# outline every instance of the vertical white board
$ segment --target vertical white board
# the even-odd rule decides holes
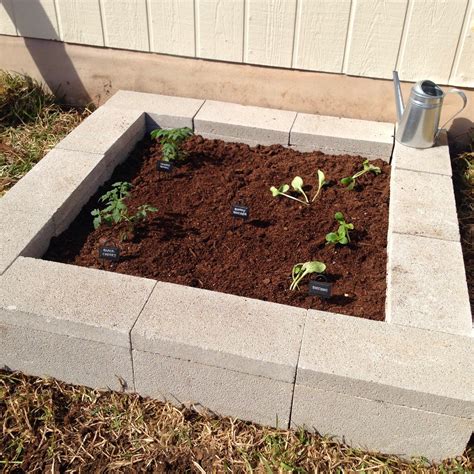
[[[296,0],[246,0],[244,54],[244,62],[265,65],[281,67],[291,67],[292,63],[293,46],[296,11]]]
[[[57,10],[57,14],[63,41],[100,46],[104,46],[99,0],[56,0]]]
[[[351,19],[348,33],[344,71],[346,74],[373,77],[390,78],[396,65],[407,8],[408,0],[353,0]]]
[[[102,20],[104,32],[105,45],[111,47],[145,51],[149,51],[148,26],[146,0],[100,0],[101,4]]]
[[[194,13],[194,4],[193,0],[148,0],[148,7],[151,43],[151,51],[161,53],[195,57],[195,36]]]
[[[243,38],[244,16],[244,0],[196,0],[195,6],[196,24],[196,57],[237,62],[242,62],[243,58]]]
[[[17,35],[16,29],[13,16],[14,16],[13,9],[12,0],[0,0],[0,34],[11,35]]]
[[[293,62],[292,66],[296,68],[329,72],[342,72],[345,45],[351,4],[351,0],[307,0],[298,0]]]
[[[455,61],[449,83],[455,85],[474,88],[474,1],[471,0],[467,11]]]
[[[60,36],[58,26],[55,7],[54,0],[14,0],[12,3],[18,35],[22,36],[36,38],[60,40]]]
[[[415,81],[423,79],[429,79],[442,84],[448,82],[458,43],[467,5],[467,0],[410,0],[408,9],[404,35],[399,56],[399,71],[401,80]]]

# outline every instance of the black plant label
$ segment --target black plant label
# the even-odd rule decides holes
[[[168,161],[158,160],[156,165],[157,171],[162,172],[166,172],[168,173],[172,171],[173,169],[173,165],[172,163]]]
[[[310,280],[308,288],[309,295],[314,296],[318,296],[322,298],[330,298],[332,293],[332,283],[320,281]]]
[[[114,261],[118,261],[120,257],[120,249],[116,247],[107,246],[103,246],[99,248],[99,258]]]
[[[249,218],[249,207],[241,205],[233,205],[231,211],[232,212],[232,216],[236,218],[247,219]]]

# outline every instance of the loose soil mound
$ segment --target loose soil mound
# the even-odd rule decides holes
[[[388,216],[390,165],[380,160],[373,162],[383,170],[379,176],[368,173],[359,178],[356,190],[349,191],[339,184],[339,180],[361,169],[363,158],[348,156],[330,156],[319,152],[301,153],[278,145],[253,147],[231,143],[194,136],[183,145],[189,156],[169,174],[156,172],[156,161],[161,158],[160,145],[147,139],[141,141],[126,162],[117,168],[111,180],[93,196],[76,220],[64,234],[54,240],[44,258],[51,260],[112,271],[307,308],[312,308],[383,321],[386,287],[386,243]],[[118,241],[125,226],[93,228],[90,211],[98,206],[98,199],[115,181],[130,181],[134,187],[126,202],[131,213],[144,203],[154,206],[159,210],[137,226],[132,239],[126,242]],[[326,275],[333,284],[333,295],[328,301],[307,295],[307,277],[296,291],[289,291],[291,269],[295,263],[318,259],[327,265]],[[268,188],[290,182],[298,174],[308,184],[304,190],[310,194],[317,185],[316,169],[323,170],[329,183],[310,207],[282,197],[273,198]],[[326,245],[325,234],[338,229],[333,215],[340,210],[355,229],[351,234],[352,243],[347,246]],[[121,248],[120,262],[104,262],[98,259],[98,250],[107,241]],[[231,204],[249,205],[251,215],[247,221],[237,220],[231,217]]]

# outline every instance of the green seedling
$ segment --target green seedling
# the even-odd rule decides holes
[[[346,245],[350,242],[350,238],[349,231],[354,229],[354,225],[351,223],[346,223],[342,212],[335,212],[335,219],[339,225],[337,232],[332,232],[327,234],[326,237],[327,244],[337,244]]]
[[[382,173],[380,168],[369,163],[369,160],[365,160],[363,163],[363,169],[356,173],[352,176],[341,179],[341,184],[347,187],[348,190],[353,190],[356,184],[357,178],[368,172],[372,172],[376,174],[376,175]]]
[[[117,224],[124,221],[128,224],[127,231],[121,234],[121,241],[126,240],[131,232],[133,232],[136,222],[143,220],[147,217],[148,213],[157,212],[156,208],[146,204],[139,206],[136,213],[130,216],[126,205],[123,201],[130,194],[131,184],[127,182],[117,182],[112,185],[112,189],[100,197],[98,201],[106,203],[106,207],[103,210],[95,209],[90,213],[94,217],[93,224],[95,229],[99,228],[104,223],[108,225]]]
[[[173,161],[182,159],[186,154],[181,150],[181,146],[185,140],[193,134],[193,131],[187,127],[183,128],[169,129],[156,129],[151,132],[151,138],[159,140],[161,144],[162,150],[163,161]]]
[[[304,200],[294,197],[287,193],[291,187],[287,184],[283,184],[277,189],[274,185],[270,189],[273,197],[282,196],[286,197],[290,199],[294,200],[306,205],[310,204],[308,197],[303,189],[304,185],[303,179],[299,176],[297,176],[292,180],[291,185],[292,189],[303,196]],[[329,183],[325,179],[324,173],[319,169],[317,173],[318,177],[318,189],[316,193],[311,202],[313,202],[319,194],[323,186]]]
[[[308,261],[310,262],[299,263],[295,265],[292,270],[292,282],[290,286],[290,290],[294,290],[298,289],[298,285],[303,278],[307,275],[314,273],[322,273],[326,270],[326,266],[324,263],[317,261]]]
[[[318,189],[316,193],[312,199],[311,202],[314,202],[323,187],[328,184],[328,181],[325,180],[325,176],[323,172],[320,170],[317,171],[318,181]]]

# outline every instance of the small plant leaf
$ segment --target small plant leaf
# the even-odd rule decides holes
[[[311,262],[306,262],[303,266],[303,267],[306,271],[307,274],[312,273],[322,273],[326,270],[326,266],[324,263],[317,261],[309,261]]]
[[[280,194],[279,189],[278,189],[274,186],[273,185],[270,189],[271,192],[273,197],[276,197]]]
[[[342,184],[345,186],[349,187],[349,189],[352,189],[354,185],[355,182],[353,177],[345,177],[340,180],[341,184]]]
[[[336,243],[339,241],[339,237],[337,233],[331,232],[326,235],[326,241],[330,243]]]
[[[302,186],[303,188],[304,183],[302,178],[298,176],[297,176],[292,180],[291,184],[292,188],[296,191],[302,193],[303,191]]]
[[[327,180],[326,182],[324,172],[318,169],[317,172],[318,178],[319,188],[321,188],[325,185],[327,184]]]
[[[336,212],[334,217],[336,221],[341,222],[345,221],[344,220],[344,217],[342,213],[343,212]]]

